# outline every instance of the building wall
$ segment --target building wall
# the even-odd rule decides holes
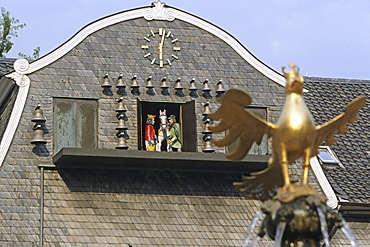
[[[103,94],[101,86],[104,74],[108,73],[110,77],[110,83],[115,86],[117,77],[122,73],[126,87],[127,95],[124,96],[128,119],[127,124],[129,137],[128,144],[131,149],[137,149],[137,100],[185,102],[195,100],[196,106],[197,132],[201,133],[203,125],[202,118],[203,109],[202,102],[211,101],[210,107],[213,112],[218,106],[215,100],[216,92],[216,83],[221,78],[226,89],[238,87],[245,90],[253,96],[253,104],[269,106],[269,120],[276,122],[277,112],[281,107],[284,95],[281,86],[262,75],[249,65],[230,47],[217,37],[185,22],[177,20],[172,22],[162,21],[154,21],[148,22],[144,18],[113,25],[91,35],[66,55],[57,61],[43,69],[34,73],[30,77],[33,84],[30,90],[32,97],[28,99],[27,106],[42,102],[45,114],[48,119],[47,126],[50,132],[46,137],[48,141],[47,150],[53,150],[52,141],[53,132],[52,111],[48,108],[52,103],[53,96],[99,98],[99,125],[98,148],[114,148],[116,144],[115,129],[117,121],[115,111],[117,106],[116,99],[120,97],[115,87],[111,89],[111,94]],[[143,37],[152,30],[156,31],[160,27],[171,30],[174,36],[178,38],[181,49],[178,60],[162,68],[157,65],[151,65],[149,60],[143,57],[145,52],[140,48],[144,41]],[[130,92],[131,77],[137,74],[140,91],[140,96],[134,95]],[[202,82],[208,78],[210,82],[212,99],[202,97]],[[198,98],[189,96],[189,83],[192,78],[196,78],[196,84],[198,88]],[[182,97],[175,95],[174,83],[179,76],[182,80],[184,88]],[[148,95],[145,86],[145,80],[152,75],[155,95]],[[162,95],[159,81],[166,76],[169,87],[169,95]],[[203,146],[202,135],[198,135],[199,152]]]
[[[25,108],[12,144],[0,172],[1,191],[0,210],[0,245],[35,246],[39,244],[40,225],[41,175],[38,164],[51,165],[54,153],[53,136],[55,132],[53,118],[53,97],[92,98],[98,100],[98,149],[113,149],[117,146],[116,130],[117,120],[115,110],[119,96],[114,85],[118,76],[121,72],[127,85],[124,102],[127,109],[128,145],[133,150],[137,149],[137,100],[176,102],[196,101],[197,148],[199,153],[203,147],[202,132],[203,126],[203,102],[209,101],[212,112],[219,106],[216,102],[216,82],[222,78],[225,89],[240,88],[250,93],[256,105],[268,106],[268,121],[276,122],[284,100],[284,88],[260,73],[239,56],[232,48],[219,38],[183,21],[149,21],[141,18],[112,25],[90,35],[67,54],[51,64],[29,75],[31,85]],[[101,246],[130,244],[135,246],[240,246],[250,221],[259,209],[260,202],[243,200],[234,190],[231,182],[239,180],[241,174],[146,171],[84,170],[72,169],[68,170],[48,170],[44,172],[45,198],[44,246]],[[181,49],[178,59],[172,65],[161,68],[144,58],[144,52],[141,48],[146,34],[161,27],[170,30],[178,38]],[[46,145],[30,145],[33,135],[32,113],[39,102],[46,118]],[[133,95],[129,86],[133,74],[137,74],[141,95]],[[201,84],[207,77],[210,82],[212,98],[202,97]],[[105,72],[109,74],[110,81],[113,86],[110,93],[103,93],[102,85]],[[153,76],[155,95],[146,94],[145,81],[148,76]],[[175,95],[174,82],[179,76],[182,80],[184,97]],[[189,83],[193,76],[199,89],[197,98],[189,95]],[[169,86],[169,95],[161,95],[160,81],[166,75]],[[222,148],[216,152],[225,152]]]
[[[57,173],[48,170],[45,175],[47,191],[45,195],[46,211],[46,218],[45,227],[46,239],[45,246],[54,246],[55,242],[65,246],[105,246],[109,244],[120,246],[127,244],[134,246],[240,246],[245,238],[245,233],[251,217],[258,211],[259,202],[250,202],[239,197],[232,185],[233,180],[239,180],[239,176],[235,174],[141,171],[64,170]]]

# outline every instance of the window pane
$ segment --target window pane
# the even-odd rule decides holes
[[[329,150],[323,149],[319,149],[319,153],[318,155],[322,162],[325,163],[338,163],[338,161],[327,151]]]
[[[78,123],[77,126],[77,147],[90,148],[95,148],[96,146],[97,134],[96,136],[97,130],[97,123],[96,119],[97,115],[97,101],[93,100],[77,100],[77,113],[78,111],[77,118]]]
[[[82,99],[76,99],[54,98],[54,136],[55,152],[59,151],[62,147],[95,148],[97,141],[97,109],[98,103],[96,100]]]
[[[76,142],[75,133],[76,127],[74,102],[63,100],[55,100],[54,112],[55,116],[54,117],[54,130],[55,136],[54,134],[55,151],[59,151],[63,147],[76,147]]]

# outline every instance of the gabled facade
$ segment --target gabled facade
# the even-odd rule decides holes
[[[2,89],[1,108],[1,120],[0,181],[1,185],[0,198],[0,243],[5,246],[14,243],[20,246],[241,246],[248,226],[255,213],[259,211],[260,201],[244,200],[232,186],[232,181],[240,181],[240,176],[266,167],[270,149],[267,141],[244,160],[235,163],[227,161],[224,156],[228,149],[215,148],[206,143],[209,133],[205,131],[207,119],[206,106],[212,113],[219,106],[216,99],[222,95],[223,89],[238,88],[246,91],[253,96],[253,110],[271,122],[276,122],[284,101],[284,78],[259,61],[233,37],[225,31],[202,19],[157,1],[150,6],[117,13],[87,25],[68,41],[49,54],[31,63],[24,59],[15,60],[13,72],[5,72],[0,80]],[[181,127],[183,142],[183,152],[145,152],[145,122],[148,115],[156,115],[155,129],[159,129],[158,112],[165,109],[168,115],[176,115]],[[337,207],[337,198],[319,165],[310,182],[326,194],[333,208]],[[35,108],[42,109],[45,120],[35,118]],[[292,174],[300,175],[300,164],[292,166]],[[265,238],[259,244],[273,243]]]

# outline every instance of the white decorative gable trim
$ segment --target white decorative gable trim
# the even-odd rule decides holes
[[[138,18],[144,18],[149,21],[154,20],[172,21],[178,19],[190,23],[215,35],[228,44],[253,67],[270,79],[284,87],[285,85],[285,81],[284,77],[264,64],[256,58],[238,41],[231,35],[220,28],[198,17],[166,5],[158,0],[157,2],[153,2],[152,6],[126,11],[107,17],[92,23],[81,30],[69,40],[54,51],[30,64],[29,73],[36,71],[46,66],[60,58],[70,51],[88,36],[93,33],[108,26],[116,24],[120,22],[126,21]]]
[[[317,157],[315,156],[310,159],[310,164],[313,171],[322,189],[328,200],[327,200],[326,204],[330,207],[334,209],[338,208],[338,201],[335,193],[326,177],[324,173]]]
[[[173,10],[164,7],[166,3],[162,3],[158,0],[157,2],[153,2],[152,4],[153,8],[149,9],[144,12],[144,18],[147,20],[164,20],[171,21],[175,20],[175,18]]]
[[[15,61],[13,66],[15,70],[15,72],[8,75],[6,76],[9,77],[16,81],[16,83],[20,88],[29,86],[30,82],[30,80],[28,76],[26,76],[27,73],[30,66],[28,60],[21,58],[22,59],[18,59]]]
[[[19,87],[19,89],[17,97],[6,129],[4,133],[3,138],[0,145],[0,167],[1,167],[5,158],[12,141],[22,114],[24,108],[28,93],[30,85],[30,80],[27,74],[30,66],[27,60],[22,58],[15,61],[14,66],[15,72],[5,76],[13,79]]]

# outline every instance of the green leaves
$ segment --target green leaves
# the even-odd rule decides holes
[[[0,28],[0,57],[5,57],[4,54],[9,52],[12,47],[14,43],[10,41],[12,37],[18,37],[18,35],[17,31],[22,28],[26,26],[26,24],[19,24],[19,19],[16,19],[12,17],[10,17],[10,12],[5,10],[5,8],[1,7]]]
[[[18,54],[19,57],[24,58],[28,60],[34,60],[38,58],[39,58],[40,54],[40,47],[36,47],[33,51],[33,54],[32,55],[28,55],[28,56],[20,52]]]

